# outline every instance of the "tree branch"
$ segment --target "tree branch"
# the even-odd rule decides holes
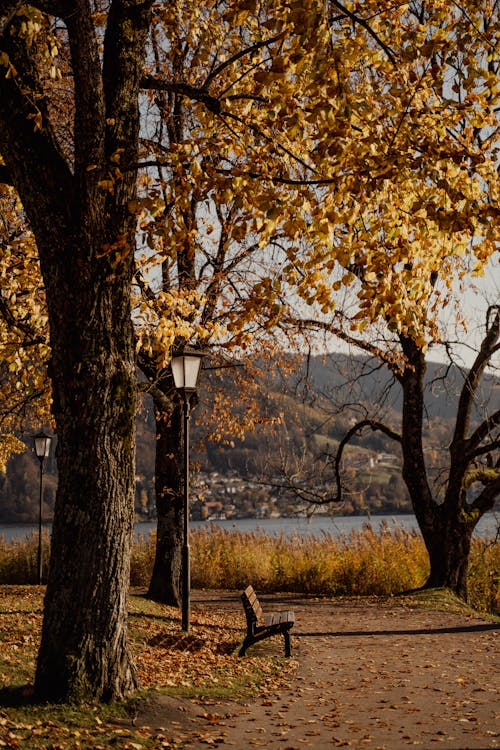
[[[89,4],[81,0],[74,0],[71,4],[73,12],[67,14],[67,25],[74,85],[75,107],[74,141],[75,157],[75,173],[81,184],[87,183],[94,184],[94,193],[100,174],[89,172],[88,167],[98,165],[102,167],[104,163],[104,97],[98,46]],[[97,196],[93,195],[87,199],[95,200]]]
[[[355,434],[368,427],[373,431],[381,431],[390,438],[402,445],[402,436],[391,428],[383,423],[372,419],[364,419],[353,426],[345,435],[340,442],[336,453],[333,459],[333,466],[335,485],[335,496],[329,495],[319,498],[317,493],[313,491],[295,484],[289,483],[287,488],[292,490],[302,499],[316,505],[323,505],[342,502],[341,462],[344,450]]]
[[[497,478],[486,484],[484,488],[474,501],[471,506],[472,511],[476,510],[480,512],[481,515],[490,510],[494,507],[495,501],[500,496],[500,476],[497,476]]]
[[[471,460],[477,456],[487,454],[491,449],[490,444],[482,445],[481,444],[489,434],[490,436],[494,428],[500,425],[500,410],[498,410],[487,418],[477,427],[468,440],[465,441],[465,450],[467,457]]]
[[[383,42],[378,35],[364,19],[359,17],[357,14],[349,10],[341,3],[337,0],[330,0],[330,3],[348,17],[352,21],[358,24],[367,31],[382,49],[383,49],[391,63],[395,66],[397,65],[397,60],[395,54],[388,45]]]
[[[238,60],[245,56],[250,55],[262,48],[270,45],[282,39],[286,36],[286,32],[281,32],[281,33],[270,39],[258,42],[236,53],[220,64],[208,75],[203,85],[203,88],[207,89],[215,78],[224,70]]]
[[[2,0],[0,3],[0,35],[2,35],[9,24],[11,22],[17,11],[24,3],[20,0]]]
[[[336,336],[343,341],[356,347],[383,361],[399,382],[402,374],[401,364],[391,351],[385,351],[371,342],[356,338],[349,334],[338,324],[334,321],[322,321],[311,319],[303,319],[298,321],[294,321],[299,330],[320,330]],[[333,316],[338,319],[343,316],[336,311]]]
[[[461,391],[458,407],[454,433],[450,450],[462,451],[470,420],[470,415],[474,400],[481,377],[492,356],[495,351],[500,334],[500,305],[490,306],[487,312],[486,329],[486,334],[481,344],[478,354],[467,376]]]
[[[113,0],[109,13],[104,41],[103,72],[106,124],[106,158],[118,155],[118,160],[126,164],[137,162],[140,117],[139,104],[139,94],[147,37],[151,21],[153,0]],[[136,177],[134,173],[125,173],[121,178],[109,200],[119,207],[117,218],[121,222],[122,206],[135,195]],[[130,227],[134,220],[130,217]]]
[[[142,76],[140,84],[141,88],[149,90],[155,90],[182,95],[192,100],[202,102],[208,110],[216,114],[221,113],[221,104],[220,100],[209,93],[204,86],[198,87],[187,83],[171,81],[152,75]]]
[[[173,408],[173,401],[159,388],[154,383],[148,382],[140,382],[138,385],[138,391],[150,395],[153,399],[155,406],[165,412],[171,412]],[[172,395],[174,396],[176,392],[174,387],[172,390]]]
[[[68,224],[73,205],[73,179],[68,165],[60,148],[49,118],[47,104],[37,70],[23,40],[17,34],[5,34],[1,40],[2,49],[7,53],[16,71],[16,76],[6,77],[4,73],[0,76],[0,152],[5,163],[5,174],[9,174],[9,182],[15,186],[32,223],[39,224],[32,229],[45,228],[48,215],[62,228]],[[46,248],[51,252],[55,252],[54,248]]]
[[[373,431],[381,431],[390,438],[402,444],[402,436],[383,423],[370,419],[366,419],[360,421],[351,428],[341,440],[334,459],[334,469],[336,485],[336,497],[329,500],[328,502],[340,502],[342,498],[342,490],[340,474],[340,466],[344,450],[352,438],[355,434],[362,431],[365,427],[369,427]]]

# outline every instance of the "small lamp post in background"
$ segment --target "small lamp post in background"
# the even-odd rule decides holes
[[[171,368],[175,386],[183,399],[184,431],[184,469],[183,522],[182,576],[182,630],[188,633],[190,616],[190,559],[189,536],[189,436],[190,414],[190,402],[193,395],[196,391],[198,377],[204,352],[190,347],[186,347],[180,351],[174,352],[171,362]]]
[[[38,535],[38,584],[42,584],[42,501],[43,479],[43,467],[45,459],[49,457],[52,437],[41,431],[33,436],[35,453],[40,463],[39,510]]]

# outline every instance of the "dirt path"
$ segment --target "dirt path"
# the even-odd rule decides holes
[[[330,750],[335,747],[372,748],[395,750],[411,746],[427,749],[439,747],[454,750],[500,748],[499,643],[500,625],[451,613],[425,610],[397,604],[312,600],[299,597],[262,596],[263,609],[279,608],[294,609],[297,621],[292,632],[292,656],[299,664],[289,684],[275,693],[243,702],[202,706],[169,698],[159,700],[138,716],[137,723],[157,728],[164,727],[168,736],[183,740],[183,747],[195,750],[209,746],[240,750],[257,747],[273,750]],[[241,607],[237,593],[194,592],[192,605],[206,608],[223,606],[235,611],[235,617],[241,618]],[[282,638],[274,638],[264,642],[279,654],[283,652]]]

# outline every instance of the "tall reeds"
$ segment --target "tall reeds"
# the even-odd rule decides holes
[[[292,591],[322,596],[355,595],[389,595],[422,585],[429,570],[425,550],[416,532],[407,532],[397,527],[390,529],[386,524],[376,533],[368,523],[361,531],[337,536],[324,532],[320,537],[299,535],[270,537],[258,532],[246,533],[209,529],[196,532],[193,556],[193,585],[208,588],[243,588],[250,582],[261,591]]]
[[[6,542],[0,534],[0,584],[12,584],[19,585],[35,583],[38,581],[38,535],[30,534],[25,537]],[[46,580],[50,550],[50,540],[49,533],[44,529],[42,533],[42,579]]]
[[[193,588],[242,589],[250,583],[261,592],[286,591],[320,596],[363,595],[392,595],[420,587],[428,576],[428,558],[420,533],[409,531],[385,523],[377,532],[367,523],[361,530],[337,536],[325,532],[320,536],[283,535],[269,536],[262,532],[244,532],[223,530],[211,524],[191,532],[191,558],[192,584]],[[469,578],[469,600],[474,609],[500,613],[500,545],[491,539],[473,538]],[[0,536],[0,584],[17,584],[33,582],[35,578],[37,540],[32,536],[21,541],[5,542]],[[139,537],[134,544],[131,566],[131,585],[148,586],[155,553],[155,534]],[[48,539],[44,538],[44,560],[48,558]]]

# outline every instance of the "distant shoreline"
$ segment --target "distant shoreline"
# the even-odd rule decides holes
[[[272,518],[249,518],[203,521],[190,521],[191,530],[213,528],[227,531],[250,532],[258,531],[271,535],[286,535],[298,534],[302,536],[330,534],[336,536],[358,531],[368,524],[377,532],[384,524],[390,529],[402,529],[408,531],[419,530],[415,516],[410,513],[390,514],[354,515],[343,516],[339,515],[326,516],[322,515],[314,515],[309,518],[303,516]],[[26,537],[38,533],[38,525],[33,523],[22,524],[0,524],[0,535],[7,541]],[[500,522],[500,513],[495,510],[484,515],[475,530],[475,536],[489,537],[494,535]],[[137,522],[134,526],[134,538],[148,535],[156,530],[157,520]],[[44,530],[50,530],[51,524],[43,524]]]

